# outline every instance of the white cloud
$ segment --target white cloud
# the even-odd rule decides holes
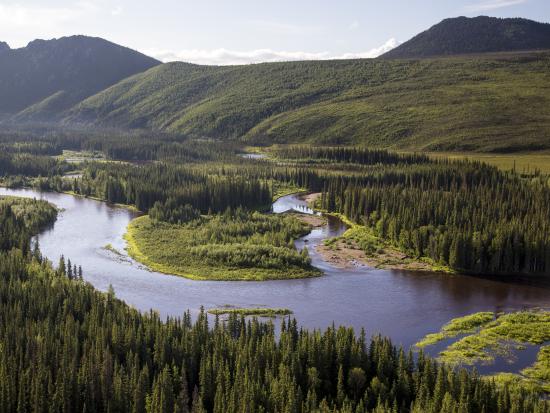
[[[390,39],[381,46],[368,51],[356,53],[332,54],[326,51],[322,52],[308,52],[298,51],[294,52],[284,51],[277,51],[269,49],[260,49],[248,51],[237,51],[225,49],[203,50],[196,49],[192,50],[173,51],[165,50],[153,50],[145,51],[145,53],[160,60],[165,62],[174,61],[183,61],[193,63],[209,65],[233,65],[266,62],[289,61],[314,60],[344,59],[367,58],[374,58],[398,46],[399,42],[395,39]]]
[[[19,3],[7,4],[0,4],[0,26],[5,31],[31,28],[50,29],[56,28],[61,24],[76,19],[96,10],[96,5],[88,1],[81,1],[70,7],[51,7],[35,6],[31,7],[25,6]]]
[[[357,30],[360,26],[359,22],[358,21],[354,21],[349,25],[348,29],[351,31],[353,31]]]
[[[484,12],[512,6],[522,4],[527,2],[529,0],[486,0],[477,3],[466,6],[466,10],[470,12]]]
[[[392,38],[382,45],[380,47],[372,49],[368,51],[360,53],[346,53],[342,55],[335,57],[337,59],[345,59],[368,58],[374,58],[379,56],[399,46],[400,42],[393,38]]]

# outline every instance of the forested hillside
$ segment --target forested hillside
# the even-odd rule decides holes
[[[511,151],[550,149],[550,122],[546,109],[550,104],[550,53],[533,53],[529,54],[467,58],[450,58],[414,61],[364,59],[360,60],[276,63],[226,67],[209,67],[178,63],[165,64],[130,78],[86,100],[71,110],[65,122],[89,125],[145,128],[227,139],[241,139],[247,142],[264,144],[306,142],[341,144],[363,144],[371,146],[410,149],[449,150]]]
[[[69,108],[81,100],[102,90],[129,76],[146,70],[158,64],[156,60],[137,52],[102,39],[83,36],[74,36],[50,40],[34,40],[25,47],[11,50],[5,42],[0,47],[0,114],[18,114],[16,120],[43,120],[52,121],[64,110]]]
[[[548,404],[537,392],[507,386],[501,387],[466,370],[453,371],[420,354],[415,360],[412,353],[394,347],[388,339],[376,336],[371,340],[345,327],[332,327],[323,332],[301,330],[295,320],[286,320],[277,336],[273,324],[248,321],[233,314],[227,322],[209,321],[203,311],[193,323],[188,312],[180,319],[161,320],[155,312],[143,314],[116,299],[112,289],[106,294],[96,291],[62,261],[56,271],[42,258],[38,250],[21,252],[18,247],[27,248],[31,234],[8,207],[0,206],[0,227],[18,227],[18,232],[2,232],[6,237],[0,248],[0,412],[122,412],[151,413],[256,412],[385,413],[456,412],[548,412]]]
[[[519,18],[508,18],[504,19],[485,16],[471,18],[463,17],[446,19],[431,28],[383,55],[384,58],[421,58],[437,56],[479,53],[520,51],[550,49],[550,24],[536,22],[531,20]]]

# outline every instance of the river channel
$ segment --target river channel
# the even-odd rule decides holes
[[[86,280],[100,290],[106,290],[112,285],[118,298],[141,311],[156,310],[163,316],[178,316],[188,309],[195,315],[203,305],[206,309],[228,305],[242,307],[264,306],[290,308],[302,326],[310,328],[324,328],[334,323],[366,329],[368,335],[380,333],[391,337],[395,343],[409,346],[428,333],[437,331],[450,319],[479,311],[509,311],[537,307],[550,308],[550,291],[547,287],[523,283],[511,283],[460,275],[432,274],[358,267],[344,270],[333,267],[315,252],[315,246],[326,238],[341,234],[345,229],[340,221],[331,219],[326,226],[314,230],[308,235],[296,241],[297,249],[307,245],[314,265],[323,271],[323,276],[309,279],[250,282],[195,281],[150,271],[127,256],[123,236],[129,222],[136,216],[135,212],[94,200],[63,194],[22,189],[15,190],[0,188],[0,195],[20,196],[47,200],[62,210],[54,226],[38,236],[43,254],[56,264],[62,254],[73,262],[83,267]],[[273,206],[274,212],[279,213],[291,209],[313,214],[297,196],[291,195],[279,199]],[[104,249],[106,244],[110,244],[123,255]]]

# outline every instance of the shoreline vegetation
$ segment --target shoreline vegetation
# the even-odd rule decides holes
[[[9,207],[17,219],[22,220],[25,226],[30,229],[31,233],[36,234],[50,226],[56,221],[59,210],[56,206],[46,201],[37,199],[12,196],[8,195],[0,195],[0,209],[7,207]]]
[[[322,217],[332,216],[342,221],[349,228],[341,236],[325,239],[323,243],[316,246],[316,251],[322,256],[325,261],[338,268],[345,269],[360,266],[364,266],[378,269],[419,271],[426,272],[453,273],[452,269],[434,263],[426,258],[413,258],[400,251],[375,235],[373,231],[365,226],[354,223],[343,214],[323,212],[319,207],[319,202],[323,194],[319,192],[301,194],[300,198],[306,202],[310,208],[323,213]],[[302,221],[310,223],[315,221],[315,216],[304,214],[296,214]]]
[[[347,218],[349,229],[337,239],[328,240],[318,250],[326,260],[339,267],[363,265],[376,268],[436,272],[497,275],[495,276],[547,274],[548,225],[543,206],[550,194],[546,176],[536,176],[526,179],[518,173],[504,173],[484,164],[467,161],[434,160],[424,154],[404,155],[398,153],[364,148],[285,146],[268,149],[274,156],[274,162],[249,162],[230,151],[219,153],[204,142],[194,145],[187,141],[169,148],[177,152],[168,157],[167,148],[150,148],[146,156],[131,146],[102,149],[110,153],[109,158],[159,160],[148,164],[109,164],[93,162],[70,166],[56,159],[44,157],[14,157],[7,160],[6,170],[15,176],[35,176],[33,186],[109,202],[126,208],[130,205],[146,214],[155,209],[162,216],[159,220],[177,224],[181,208],[188,205],[204,215],[219,214],[231,207],[262,211],[278,197],[308,188],[309,193],[323,193],[314,209]],[[53,167],[62,172],[77,170],[82,172],[80,177],[69,180],[44,174]],[[523,197],[530,197],[535,201],[524,209],[512,208]],[[472,199],[478,199],[489,212],[481,214]],[[491,199],[497,199],[510,208],[496,209]],[[529,219],[530,215],[541,231],[534,231]],[[406,206],[419,205],[416,213]],[[178,161],[199,158],[201,162]],[[506,191],[496,191],[501,185]],[[284,160],[284,166],[275,160]]]
[[[478,364],[489,365],[494,364],[497,358],[509,363],[513,362],[516,353],[523,351],[530,346],[538,346],[537,360],[531,365],[516,373],[497,373],[486,377],[494,380],[498,383],[507,383],[539,391],[550,392],[550,321],[550,311],[533,309],[509,313],[481,312],[453,319],[441,328],[440,332],[428,334],[416,344],[417,348],[422,349],[439,343],[444,340],[456,338],[456,340],[447,345],[445,349],[439,352],[438,360],[446,365],[458,367],[465,366],[474,366]]]
[[[79,198],[83,198],[106,203],[112,206],[119,208],[123,208],[138,213],[143,212],[139,210],[133,205],[121,203],[111,202],[104,198],[99,197],[91,195],[82,194],[69,190],[64,190],[48,189],[42,190],[41,188],[37,188],[31,185],[21,185],[14,188],[21,189],[29,189],[47,192],[52,192],[74,196]],[[0,188],[5,188],[9,189],[13,187],[11,187],[3,182],[0,177]],[[26,199],[25,197],[21,199]]]
[[[137,209],[134,205],[131,205],[120,203],[111,202],[103,198],[98,197],[90,195],[80,194],[73,191],[54,191],[63,194],[71,195],[76,197],[88,199],[100,202],[104,202],[114,207],[127,209],[136,213],[140,213],[141,211]]]
[[[113,246],[111,243],[107,244],[103,247],[101,248],[112,253],[116,255],[117,256],[122,257],[124,254]]]
[[[394,247],[375,235],[372,230],[365,226],[352,223],[344,216],[340,214],[331,213],[327,214],[342,220],[348,227],[345,233],[338,237],[326,239],[323,243],[317,246],[317,251],[325,261],[338,268],[351,268],[359,265],[378,269],[395,270],[402,270],[441,273],[455,273],[450,269],[442,265],[437,265],[426,257],[414,258]]]

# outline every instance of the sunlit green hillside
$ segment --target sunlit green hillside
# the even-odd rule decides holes
[[[546,52],[515,54],[491,54],[482,56],[416,60],[359,60],[275,63],[243,66],[213,67],[176,63],[162,65],[132,77],[86,100],[71,110],[65,121],[103,125],[168,130],[199,136],[241,139],[258,144],[306,142],[358,144],[405,149],[505,152],[546,149],[550,147],[550,53]]]

